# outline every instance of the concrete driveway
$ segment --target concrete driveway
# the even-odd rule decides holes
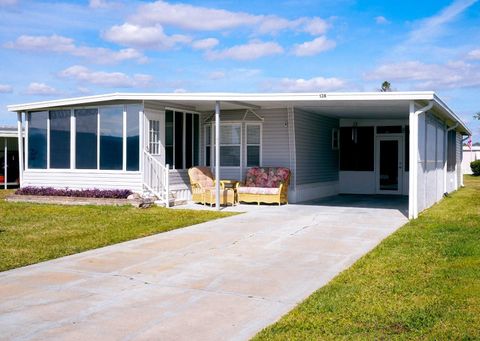
[[[0,339],[6,340],[245,340],[289,311],[299,302],[349,266],[408,220],[405,216],[406,200],[395,198],[341,196],[336,198],[300,205],[290,205],[279,207],[247,206],[248,213],[136,240],[18,269],[0,273]]]

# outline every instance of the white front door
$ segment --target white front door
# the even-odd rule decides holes
[[[164,165],[165,163],[164,140],[165,142],[165,112],[156,110],[147,109],[145,112],[145,116],[146,120],[145,129],[146,142],[145,149],[156,158]]]
[[[389,136],[381,137],[377,136],[376,141],[376,192],[380,194],[402,194],[403,184],[403,137],[395,136]]]

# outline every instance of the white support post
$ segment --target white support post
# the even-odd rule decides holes
[[[216,205],[216,210],[220,210],[220,102],[216,100],[215,105],[215,175],[216,183],[215,181]]]
[[[70,122],[70,169],[73,169],[72,170],[76,168],[76,121],[74,113],[74,112],[73,108],[71,111]]]
[[[24,160],[23,155],[24,157],[23,144],[23,134],[22,117],[22,113],[18,111],[17,115],[17,119],[18,139],[18,143],[19,163],[19,172],[20,186],[23,186],[23,178],[24,164]]]
[[[418,117],[415,112],[415,102],[411,100],[409,108],[409,176],[409,209],[408,211],[409,219],[413,219],[417,218],[418,214],[418,210],[417,197],[418,193],[417,188],[418,159]]]
[[[122,156],[123,154],[122,161],[122,170],[125,171],[127,170],[127,109],[125,104],[124,106],[122,118]]]
[[[8,174],[8,170],[7,172],[8,166],[7,156],[8,154],[7,141],[7,137],[4,137],[4,189],[7,189],[7,185],[8,179],[7,181]]]

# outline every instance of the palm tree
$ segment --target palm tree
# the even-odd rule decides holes
[[[381,86],[381,87],[380,91],[383,92],[390,92],[392,91],[391,87],[391,83],[387,81],[384,81]]]

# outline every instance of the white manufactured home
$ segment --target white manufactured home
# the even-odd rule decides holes
[[[187,168],[198,165],[211,167],[217,178],[241,180],[250,166],[287,166],[292,173],[289,191],[289,202],[297,202],[344,193],[371,195],[387,194],[408,196],[410,218],[415,218],[419,212],[439,201],[445,193],[456,190],[462,183],[462,138],[472,133],[452,110],[433,92],[369,92],[363,93],[281,93],[277,94],[209,93],[119,93],[8,106],[9,110],[17,113],[19,132],[25,124],[25,146],[19,138],[21,161],[21,186],[47,186],[77,188],[127,188],[137,192],[151,191],[167,204],[171,195],[178,200],[189,200],[190,192]]]

